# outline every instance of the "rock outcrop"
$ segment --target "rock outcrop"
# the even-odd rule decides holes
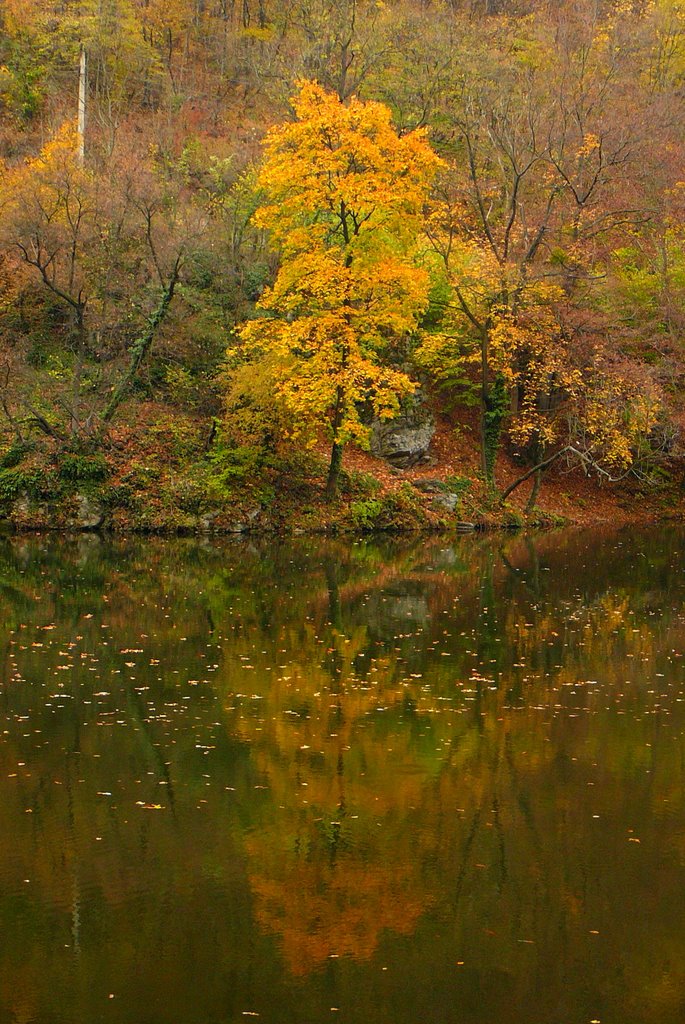
[[[435,422],[432,412],[421,398],[414,397],[411,406],[406,408],[396,417],[390,420],[375,419],[372,425],[371,440],[371,451],[377,456],[386,460],[395,467],[404,469],[426,461],[431,441],[435,432]]]

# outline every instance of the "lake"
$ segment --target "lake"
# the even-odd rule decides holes
[[[92,535],[0,537],[0,649],[2,660],[0,772],[0,1024],[322,1024],[671,1024],[685,1019],[685,533],[675,528],[629,529],[539,534],[356,540],[102,540]]]

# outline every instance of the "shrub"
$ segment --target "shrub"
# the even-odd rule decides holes
[[[350,512],[354,525],[359,529],[365,531],[371,531],[379,528],[378,523],[383,511],[383,499],[368,499],[353,502],[350,507]]]
[[[357,495],[361,497],[372,496],[378,493],[381,486],[380,481],[371,473],[360,471],[352,471],[348,472],[343,470],[341,474],[341,487],[342,491],[351,495]]]
[[[54,478],[37,468],[25,469],[15,467],[0,470],[0,504],[10,504],[25,492],[30,499],[37,500],[52,496],[59,491],[54,485]]]
[[[235,486],[254,480],[263,470],[268,460],[266,452],[261,447],[245,445],[223,444],[217,446],[208,454],[208,460],[212,468],[209,477],[210,481],[217,490],[228,496],[232,493]]]
[[[165,481],[160,491],[160,496],[166,509],[175,509],[190,515],[200,515],[207,511],[211,504],[211,488],[208,484],[206,466],[193,464],[183,473],[172,476]]]
[[[199,454],[203,447],[204,442],[197,425],[185,420],[171,420],[158,423],[150,428],[150,436],[154,445],[166,455],[180,462],[185,462]]]
[[[209,470],[206,474],[208,496],[215,502],[223,503],[237,496],[246,497],[262,506],[269,505],[275,498],[275,489],[270,478],[273,474],[274,458],[264,447],[224,443],[216,446],[208,455]]]
[[[11,469],[19,465],[26,455],[32,450],[32,446],[24,442],[16,441],[0,456],[0,470]]]
[[[446,478],[444,482],[446,490],[457,495],[461,496],[471,489],[473,482],[471,478],[457,475],[453,475]]]
[[[73,452],[67,452],[62,455],[58,470],[59,479],[71,484],[78,484],[99,483],[108,477],[108,467],[105,457],[100,453],[89,454]]]
[[[382,531],[396,531],[417,529],[425,524],[425,512],[413,488],[409,484],[404,484],[397,491],[389,493],[381,497],[353,502],[350,507],[351,518],[355,527],[365,532]]]

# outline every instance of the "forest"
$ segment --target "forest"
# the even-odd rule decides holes
[[[563,0],[77,0],[0,0],[0,519],[16,526],[173,530],[438,528],[462,521],[520,524],[678,513],[681,503],[685,373],[685,7],[683,0]]]

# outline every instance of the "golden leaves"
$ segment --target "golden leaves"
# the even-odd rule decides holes
[[[600,149],[601,143],[599,137],[593,133],[585,133],[582,144],[577,151],[577,158],[583,158],[591,155],[595,152]]]
[[[74,122],[66,121],[37,155],[23,164],[11,169],[5,169],[0,184],[0,204],[4,217],[25,215],[34,208],[46,222],[55,224],[66,217],[74,203],[80,204],[83,200],[88,179],[87,171],[79,167],[77,153],[77,130]]]
[[[303,82],[294,101],[296,121],[273,129],[266,141],[266,158],[258,179],[265,198],[255,217],[281,249],[281,265],[273,287],[266,291],[258,305],[268,314],[244,325],[239,334],[244,352],[254,359],[255,371],[271,374],[273,392],[289,410],[299,430],[311,438],[320,426],[327,426],[338,443],[352,439],[365,444],[367,431],[359,419],[359,407],[372,407],[378,415],[389,417],[398,411],[400,398],[413,392],[414,384],[402,370],[383,365],[383,353],[414,329],[428,302],[429,279],[426,271],[415,264],[415,253],[420,217],[438,161],[421,131],[400,138],[391,125],[389,110],[379,103],[364,103],[354,98],[347,106],[313,82]]]
[[[280,245],[296,246],[304,240],[295,228],[316,226],[316,233],[344,246],[373,230],[380,238],[388,233],[396,240],[414,237],[431,178],[441,163],[428,144],[424,130],[418,130],[401,137],[393,129],[388,108],[379,103],[363,102],[354,97],[347,106],[314,82],[302,82],[294,102],[296,121],[273,129],[265,140],[266,158],[259,180],[267,198],[256,219],[261,226],[268,227]]]

